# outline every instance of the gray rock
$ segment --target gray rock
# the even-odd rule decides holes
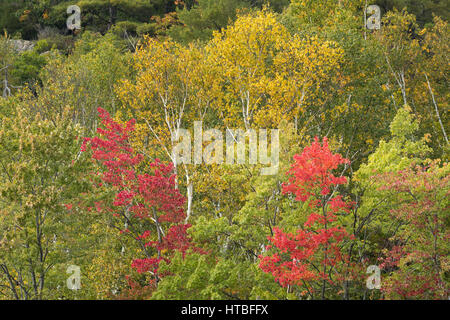
[[[32,41],[24,40],[10,40],[12,43],[14,49],[19,53],[26,52],[24,51],[29,51],[33,49],[35,45]]]

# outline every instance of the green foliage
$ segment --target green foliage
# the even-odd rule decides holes
[[[408,168],[415,163],[417,165],[425,163],[426,157],[431,150],[427,145],[427,137],[418,138],[417,134],[419,127],[418,122],[411,113],[411,109],[406,106],[398,111],[390,127],[392,137],[388,142],[381,140],[378,147],[369,157],[367,163],[362,164],[358,170],[354,175],[354,180],[360,190],[362,205],[360,209],[360,214],[364,217],[376,213],[383,221],[387,222],[388,218],[383,211],[383,207],[393,199],[387,199],[387,194],[379,189],[380,185],[372,178],[376,175],[391,172],[397,172]],[[389,225],[379,224],[378,226],[384,229]]]
[[[339,249],[348,259],[348,272],[331,271],[336,287],[327,284],[324,296],[341,299],[445,298],[448,287],[448,204],[449,110],[448,73],[449,36],[445,1],[377,0],[384,10],[381,30],[371,31],[364,28],[364,0],[300,0],[284,1],[216,0],[182,1],[154,0],[6,1],[0,3],[0,27],[8,30],[0,39],[0,299],[301,299],[318,296],[299,291],[302,285],[283,287],[259,267],[260,258],[273,250],[267,247],[276,227],[290,233],[301,229],[313,210],[311,202],[299,202],[282,190],[295,155],[311,142],[311,136],[327,137],[332,151],[352,161],[334,174],[350,178],[334,190],[350,208],[336,215],[336,222],[355,238],[345,239]],[[193,133],[193,121],[203,120],[203,130],[278,128],[280,135],[279,164],[275,175],[260,175],[261,164],[177,164],[173,170],[179,192],[186,195],[187,231],[194,248],[160,263],[161,278],[133,270],[129,264],[144,251],[133,236],[120,233],[128,224],[101,207],[114,201],[118,186],[99,184],[96,164],[86,160],[79,150],[81,136],[94,137],[98,127],[97,107],[107,110],[118,124],[134,118],[137,125],[126,144],[144,159],[138,169],[153,174],[151,163],[157,158],[174,163],[172,134],[181,128]],[[382,291],[366,289],[366,266],[383,264]],[[66,31],[67,5],[78,4],[82,11],[82,31]],[[66,289],[67,267],[72,264],[82,267],[82,291]],[[34,42],[34,49],[19,53],[11,39],[21,36]],[[116,213],[139,212],[123,205]]]
[[[420,166],[413,166],[402,171],[380,175],[376,178],[382,185],[381,189],[391,194],[392,200],[389,204],[389,214],[392,219],[400,222],[399,230],[393,237],[389,238],[387,248],[383,250],[384,259],[382,265],[387,274],[383,290],[387,297],[393,299],[447,299],[449,287],[449,254],[450,246],[448,240],[450,226],[449,222],[450,204],[448,195],[450,191],[450,174],[448,162],[440,166],[438,161],[434,161],[424,168]]]
[[[69,264],[70,260],[66,257],[63,250],[70,250],[67,242],[63,241],[65,232],[73,235],[73,230],[67,223],[64,204],[71,203],[87,185],[79,173],[87,168],[87,163],[84,157],[80,157],[79,150],[82,131],[80,127],[72,124],[67,111],[53,122],[42,118],[39,114],[27,116],[27,111],[17,107],[13,116],[2,119],[0,126],[0,161],[1,165],[0,204],[1,253],[0,258],[2,293],[11,298],[36,299],[51,295],[53,290],[62,283],[58,282],[54,267],[62,263]]]
[[[369,156],[367,164],[362,164],[359,169],[355,174],[355,180],[364,182],[362,183],[370,184],[370,178],[375,175],[386,172],[394,172],[405,169],[414,163],[419,164],[425,160],[426,155],[430,153],[431,149],[427,145],[427,137],[420,138],[417,134],[419,127],[419,123],[411,113],[411,109],[406,106],[398,110],[398,111],[390,126],[391,138],[388,142],[381,140],[376,150]]]
[[[52,118],[58,114],[68,105],[75,121],[88,128],[93,128],[96,120],[95,116],[97,107],[101,105],[109,111],[114,113],[117,105],[114,88],[119,79],[129,73],[126,50],[120,41],[112,34],[103,37],[86,31],[76,44],[73,53],[70,57],[66,57],[55,51],[51,51],[48,56],[49,62],[39,73],[43,85],[36,88],[37,97],[26,97],[32,100],[45,117]]]
[[[379,175],[400,172],[409,168],[413,165],[422,165],[427,163],[426,157],[431,151],[427,144],[428,138],[418,136],[419,124],[408,105],[398,110],[390,126],[391,137],[389,141],[381,140],[377,148],[368,158],[367,163],[363,163],[358,170],[354,173],[353,180],[358,205],[354,217],[354,221],[348,220],[350,226],[353,222],[359,240],[356,245],[359,251],[363,250],[363,256],[369,263],[377,263],[377,259],[381,257],[381,251],[388,243],[388,239],[396,234],[402,222],[396,219],[391,219],[389,211],[399,198],[380,188],[385,184],[379,179],[375,179]]]
[[[16,60],[14,64],[11,72],[11,76],[20,84],[33,83],[39,79],[39,73],[46,63],[46,58],[39,54],[38,50],[34,49],[36,50],[23,52]]]
[[[417,17],[417,21],[423,26],[427,23],[432,23],[433,19],[433,15],[439,16],[448,21],[450,16],[448,2],[447,0],[378,0],[374,2],[379,5],[382,9],[384,13],[395,8],[398,10],[402,10],[403,8],[407,8],[408,12],[412,13]]]
[[[186,6],[182,9],[177,9],[177,14],[180,24],[172,26],[167,33],[176,40],[183,43],[188,43],[194,40],[207,41],[212,37],[213,31],[217,31],[225,27],[236,19],[238,12],[248,11],[255,8],[261,8],[265,3],[275,10],[279,12],[288,4],[288,1],[280,0],[274,0],[263,3],[262,1],[236,0],[200,0],[191,7]]]
[[[19,20],[15,13],[18,9],[18,8],[22,3],[18,1],[14,0],[5,0],[0,3],[0,30],[2,33],[5,29],[10,33],[14,34],[20,31],[21,25]]]

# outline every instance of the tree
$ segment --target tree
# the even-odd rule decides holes
[[[221,111],[220,115],[225,126],[230,127],[238,125],[243,126],[247,129],[255,126],[264,127],[276,127],[282,119],[296,121],[297,127],[309,124],[311,118],[323,120],[323,102],[328,100],[331,95],[340,84],[340,65],[342,51],[333,41],[322,41],[314,36],[290,35],[287,29],[277,20],[277,15],[265,9],[254,14],[240,15],[236,22],[220,32],[215,32],[212,39],[207,46],[208,57],[218,68],[217,80],[219,84],[212,89],[221,90],[213,92],[217,101],[215,105]],[[305,105],[311,106],[308,110]],[[329,89],[324,91],[322,87]],[[226,113],[222,111],[225,107]]]
[[[395,196],[395,200],[390,205],[390,218],[399,220],[402,224],[398,233],[389,239],[389,247],[384,251],[385,257],[381,259],[381,266],[387,273],[387,277],[383,279],[382,290],[389,299],[448,299],[450,288],[448,284],[449,258],[448,254],[450,233],[448,224],[449,220],[449,207],[450,179],[448,163],[444,163],[442,167],[438,167],[438,161],[434,161],[425,167],[419,166],[413,166],[401,171],[388,173],[377,176],[376,180],[382,185],[381,189]]]
[[[9,37],[5,32],[4,36],[0,36],[0,71],[2,75],[2,81],[1,79],[2,87],[1,85],[2,91],[2,97],[9,97],[11,94],[11,90],[12,86],[10,83],[10,75],[13,63],[18,58],[14,54],[13,44],[11,42]]]
[[[94,174],[94,178],[98,178],[97,186],[104,189],[103,184],[110,187],[115,196],[109,201],[97,202],[96,209],[116,217],[111,224],[121,232],[135,239],[140,250],[139,254],[144,258],[134,258],[132,265],[140,274],[149,272],[152,276],[153,283],[159,282],[161,275],[157,269],[161,261],[168,261],[175,250],[184,253],[190,246],[190,241],[185,231],[191,226],[184,223],[185,215],[183,206],[185,199],[175,187],[175,178],[172,165],[165,165],[158,160],[150,164],[151,173],[138,174],[138,169],[143,157],[139,154],[135,155],[129,143],[129,135],[134,129],[134,120],[130,120],[123,126],[114,121],[106,111],[99,107],[98,111],[104,127],[97,130],[101,137],[86,138],[81,149],[86,152],[88,143],[92,152],[92,157],[99,165],[99,170]]]
[[[433,15],[437,15],[447,21],[449,20],[448,3],[444,0],[377,0],[375,3],[380,6],[384,12],[391,11],[395,8],[395,9],[400,10],[407,8],[408,12],[412,13],[417,17],[417,21],[422,25],[433,22]]]
[[[17,84],[21,86],[29,85],[32,86],[39,81],[39,73],[46,63],[46,58],[39,53],[35,48],[31,51],[27,51],[22,53],[17,57],[15,62],[11,71],[11,75]]]
[[[171,161],[178,179],[176,186],[185,187],[187,202],[187,220],[192,213],[193,189],[193,166],[188,163],[180,163],[173,151],[174,146],[178,143],[176,138],[180,134],[182,129],[193,128],[195,121],[201,121],[214,118],[210,114],[213,97],[210,92],[216,84],[214,77],[214,68],[206,61],[204,50],[193,45],[185,47],[170,40],[158,41],[147,36],[142,46],[137,50],[134,66],[137,74],[136,81],[124,80],[117,91],[122,103],[123,107],[117,117],[128,117],[132,115],[137,119],[136,132],[132,138],[134,148],[150,159],[159,158]]]
[[[289,3],[285,0],[274,0],[263,2],[264,1],[244,0],[196,0],[193,5],[186,3],[182,9],[177,9],[176,13],[180,24],[172,26],[168,31],[168,35],[177,41],[184,43],[188,43],[195,40],[207,41],[211,39],[213,31],[219,31],[224,28],[229,24],[235,21],[239,12],[248,11],[259,8],[260,9],[264,5],[268,5],[277,12],[281,12]]]
[[[32,87],[34,92],[25,91],[19,93],[24,105],[33,105],[35,109],[40,111],[43,116],[50,119],[58,115],[68,106],[75,122],[90,130],[95,131],[97,125],[96,110],[99,104],[109,111],[115,113],[120,104],[113,89],[120,79],[129,75],[128,59],[130,58],[124,47],[117,43],[117,37],[110,34],[103,37],[98,34],[93,34],[86,31],[76,44],[74,50],[69,57],[60,54],[55,50],[51,50],[48,54],[46,66],[40,71],[39,76],[42,84]]]
[[[18,18],[15,14],[18,8],[21,4],[15,0],[4,0],[0,5],[0,30],[5,30],[11,34],[15,34],[20,28],[20,22]]]
[[[348,14],[348,12],[354,12],[358,9],[362,9],[363,5],[363,0],[339,0],[341,1],[327,0],[318,1],[310,0],[292,0],[288,10],[295,14],[302,24],[309,24],[319,28],[328,26],[333,24],[340,20]],[[354,20],[354,17],[350,18]]]
[[[8,4],[5,9],[10,10],[11,17],[17,16],[20,24],[9,18],[14,23],[6,26],[8,30],[21,32],[24,38],[30,40],[34,40],[44,28],[49,28],[58,32],[66,34],[70,31],[66,27],[66,21],[68,17],[67,11],[68,5],[76,5],[80,7],[82,16],[81,23],[83,30],[105,33],[116,25],[121,25],[122,30],[130,32],[131,34],[136,33],[137,28],[149,23],[151,17],[161,15],[175,10],[174,2],[169,0],[153,0],[149,1],[139,0],[135,1],[125,0],[85,0],[70,2],[63,0],[54,0],[52,1],[44,0],[17,1],[16,5]]]
[[[268,250],[275,249],[275,253],[267,256],[261,256],[260,266],[263,271],[272,274],[283,287],[297,286],[302,289],[300,295],[305,295],[313,298],[319,290],[320,297],[325,300],[327,289],[327,284],[333,287],[343,281],[341,274],[347,266],[347,258],[341,249],[344,239],[349,237],[345,229],[339,225],[338,215],[346,214],[351,207],[351,203],[346,203],[340,195],[336,195],[338,186],[346,183],[347,179],[342,175],[336,176],[332,173],[342,164],[348,165],[349,161],[338,154],[333,154],[329,149],[327,139],[324,139],[321,146],[317,137],[314,142],[299,155],[294,156],[294,163],[288,172],[291,176],[288,184],[284,186],[284,192],[295,196],[296,201],[305,202],[305,207],[311,210],[308,219],[301,228],[297,229],[295,233],[287,233],[278,228],[274,228],[274,236],[268,238],[271,243],[267,248]]]
[[[288,168],[293,155],[301,150],[297,144],[306,139],[296,134],[293,124],[281,123],[280,128],[280,169],[276,175],[259,175],[260,165],[223,165],[198,171],[201,175],[196,184],[196,196],[199,200],[194,202],[196,215],[192,218],[189,233],[195,243],[206,251],[205,255],[195,253],[187,255],[186,259],[174,259],[166,269],[172,276],[164,277],[152,299],[189,299],[194,297],[200,299],[284,299],[293,297],[274,281],[271,275],[264,273],[258,266],[258,255],[264,251],[268,236],[273,235],[273,226],[279,226],[288,228],[302,219],[300,211],[288,198],[282,195],[282,182],[286,180],[285,172]]]
[[[80,126],[72,124],[67,110],[53,121],[43,118],[38,114],[27,115],[27,110],[17,107],[13,115],[3,117],[0,123],[0,235],[0,294],[13,299],[41,299],[51,297],[58,286],[63,285],[56,270],[58,265],[71,263],[71,257],[66,255],[64,250],[71,250],[64,241],[65,234],[70,234],[70,228],[67,224],[65,204],[72,202],[87,185],[80,173],[87,168],[88,163],[79,153],[82,131]]]
[[[398,222],[389,218],[384,213],[389,205],[395,198],[390,197],[380,188],[381,186],[378,181],[373,179],[374,176],[390,172],[398,172],[406,169],[414,163],[418,165],[424,163],[426,156],[430,154],[431,150],[427,145],[428,135],[421,137],[418,135],[419,129],[419,123],[416,118],[411,112],[412,110],[407,106],[398,111],[390,126],[392,138],[388,141],[381,140],[375,152],[370,155],[367,162],[362,164],[358,170],[354,173],[353,180],[355,184],[355,191],[361,199],[358,208],[359,214],[361,221],[371,219],[374,229],[381,228],[376,232],[389,233],[397,229],[394,227]],[[366,228],[364,239],[366,241],[371,232]],[[389,238],[389,234],[385,234],[382,238]]]
[[[385,64],[385,68],[388,73],[389,77],[384,89],[391,92],[394,107],[409,105],[417,116],[423,117],[422,123],[423,133],[427,132],[432,134],[433,147],[436,157],[445,157],[449,147],[449,143],[445,125],[447,118],[445,110],[446,104],[446,93],[441,86],[448,81],[441,75],[447,68],[441,52],[449,52],[446,43],[448,24],[436,17],[434,27],[420,29],[416,21],[416,17],[404,10],[400,12],[395,10],[383,16],[383,27],[379,33],[375,34],[375,37],[382,47]],[[438,71],[435,65],[441,65],[442,70]]]
[[[352,226],[356,239],[352,247],[359,263],[374,265],[379,264],[379,260],[383,255],[383,250],[390,249],[391,243],[389,239],[395,237],[404,224],[403,220],[395,219],[389,212],[396,204],[399,199],[393,192],[389,192],[383,187],[387,182],[376,178],[378,175],[382,176],[404,171],[414,165],[426,166],[426,159],[430,154],[432,150],[428,145],[429,141],[429,135],[421,136],[419,122],[410,107],[406,106],[398,110],[390,125],[391,138],[386,141],[381,139],[374,153],[369,155],[367,162],[362,164],[358,170],[354,172],[352,191],[355,195],[356,204],[352,215],[346,223]]]

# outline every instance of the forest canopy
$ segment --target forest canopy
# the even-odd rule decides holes
[[[181,299],[185,300],[258,299],[279,300],[292,299],[387,300],[391,299],[446,300],[450,298],[450,270],[449,65],[448,1],[442,0],[176,0],[91,0],[69,1],[45,0],[5,0],[0,3],[0,239],[0,299]],[[71,4],[80,8],[80,28],[67,28]],[[379,5],[379,16],[367,6]]]

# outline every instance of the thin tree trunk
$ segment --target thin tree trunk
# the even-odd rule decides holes
[[[425,75],[428,87],[430,92],[437,117],[443,134],[445,140],[447,144],[449,143],[446,132],[441,119],[436,101],[435,102],[435,97],[430,84],[427,74],[425,72]]]

